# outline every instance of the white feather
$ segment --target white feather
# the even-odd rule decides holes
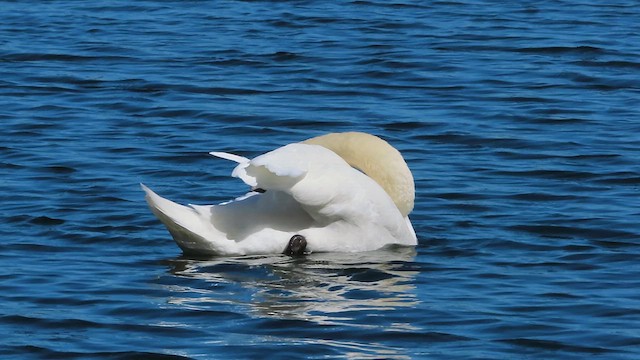
[[[239,163],[245,163],[250,161],[250,159],[237,155],[229,153],[221,152],[210,152],[209,154],[216,157],[232,161]]]

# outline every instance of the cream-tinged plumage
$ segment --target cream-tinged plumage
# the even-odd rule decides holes
[[[183,206],[162,198],[142,184],[148,204],[153,212],[165,225],[177,243],[185,252],[215,255],[238,255],[282,253],[293,235],[303,235],[307,242],[307,252],[353,252],[375,250],[391,244],[417,245],[417,238],[408,217],[414,202],[414,185],[411,173],[399,152],[382,139],[365,133],[350,132],[330,134],[287,145],[252,159],[226,153],[210,153],[215,156],[234,161],[238,163],[232,174],[253,188],[264,189],[263,193],[252,191],[244,196],[222,204],[203,206],[195,205]]]

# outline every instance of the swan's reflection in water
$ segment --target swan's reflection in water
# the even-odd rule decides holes
[[[352,254],[313,254],[300,258],[277,256],[201,259],[182,257],[170,261],[171,273],[185,280],[169,286],[174,295],[170,300],[172,304],[202,310],[222,307],[226,310],[261,317],[312,321],[321,324],[347,324],[360,327],[375,327],[383,324],[372,324],[364,316],[415,306],[417,302],[415,287],[416,267],[413,262],[416,250],[411,247],[397,247],[378,251]],[[383,325],[409,331],[411,327],[409,322],[390,321]]]

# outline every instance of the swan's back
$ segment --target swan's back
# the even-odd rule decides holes
[[[319,145],[331,150],[341,157],[350,165],[362,171],[379,184],[390,196],[401,213],[406,217],[414,208],[415,188],[412,174],[400,152],[383,139],[370,134],[359,132],[346,132],[342,133],[333,133],[312,138],[302,143]]]

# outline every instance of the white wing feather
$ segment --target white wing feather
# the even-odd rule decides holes
[[[248,158],[233,154],[229,153],[221,152],[210,152],[209,154],[216,157],[236,162],[240,164],[242,163],[246,163],[250,161]]]

